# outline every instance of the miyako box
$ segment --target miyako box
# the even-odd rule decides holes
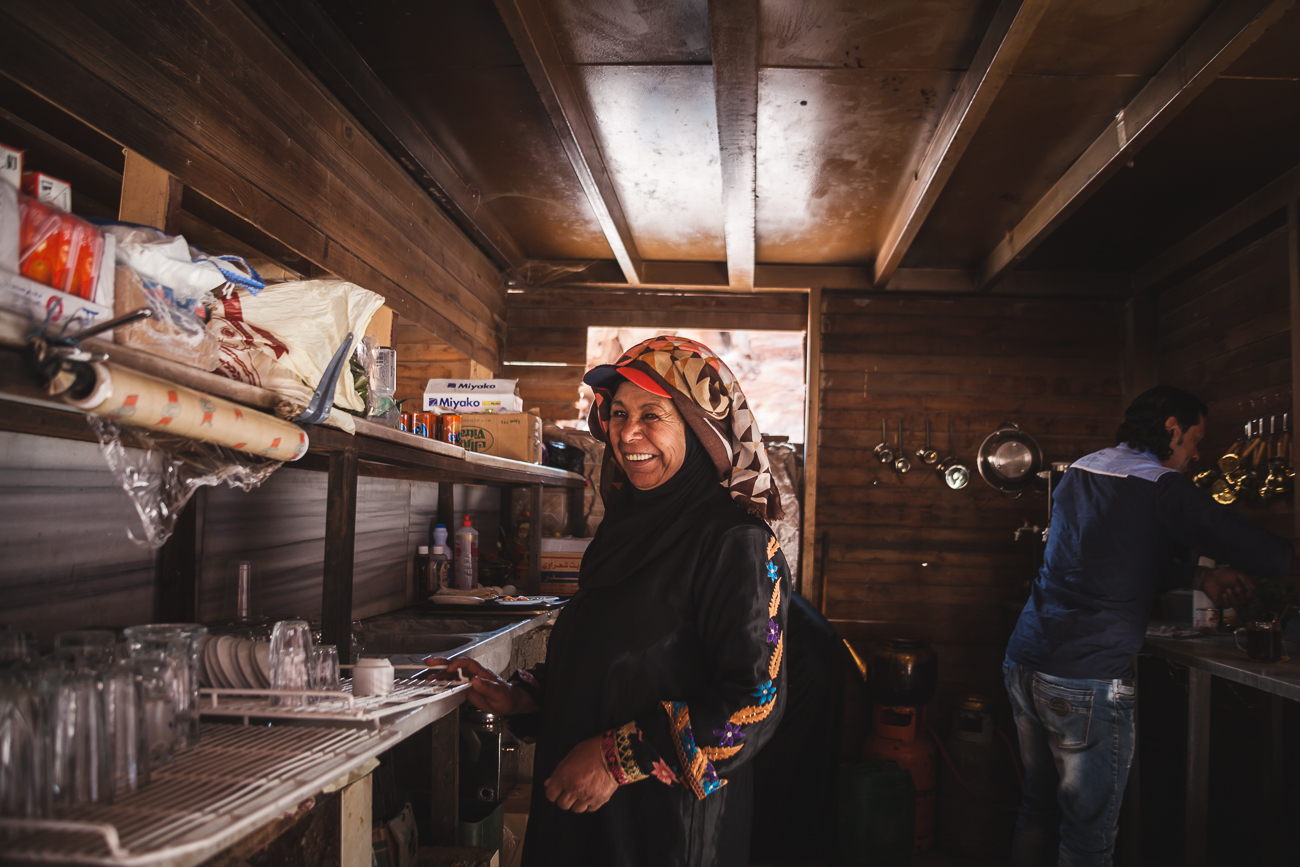
[[[542,425],[539,417],[530,413],[469,413],[460,416],[460,445],[469,451],[532,463],[540,463],[542,454]]]
[[[571,537],[551,538],[542,537],[541,541],[540,562],[540,590],[542,594],[550,595],[569,596],[577,592],[580,567],[583,555],[592,539]]]
[[[518,393],[517,380],[502,379],[475,380],[471,379],[431,379],[426,384],[423,409],[465,414],[472,413],[520,412],[524,409],[522,399]]]

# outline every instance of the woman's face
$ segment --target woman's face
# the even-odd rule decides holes
[[[651,393],[630,382],[623,382],[616,391],[611,407],[609,427],[610,440],[617,462],[634,486],[641,490],[653,489],[670,479],[682,466],[686,452],[685,422],[671,400]]]

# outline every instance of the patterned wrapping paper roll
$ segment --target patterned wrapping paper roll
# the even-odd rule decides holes
[[[83,411],[128,424],[208,442],[280,461],[295,461],[307,452],[309,443],[306,433],[296,425],[267,414],[108,362],[93,364],[98,379],[95,388],[86,399],[67,401]]]

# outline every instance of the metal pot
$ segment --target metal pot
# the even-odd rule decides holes
[[[868,686],[873,702],[887,706],[919,706],[933,699],[937,685],[937,656],[928,642],[919,639],[897,638],[885,638],[873,644],[868,659]]]
[[[977,455],[977,467],[981,476],[989,485],[1003,493],[1015,497],[1034,484],[1038,473],[1043,467],[1043,458],[1041,450],[1035,440],[1011,422],[1007,422],[986,438]]]

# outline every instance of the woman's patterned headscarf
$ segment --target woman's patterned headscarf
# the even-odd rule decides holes
[[[647,390],[671,398],[712,458],[721,480],[735,502],[750,513],[769,521],[783,517],[779,496],[759,430],[736,378],[722,361],[706,346],[674,335],[651,338],[626,351],[615,364],[596,366],[584,376],[584,382],[592,387],[596,397],[589,413],[589,428],[596,437],[609,446],[608,426],[613,395],[622,381],[630,381]],[[614,458],[613,449],[607,447],[602,467],[602,494],[608,503],[610,493],[627,480]]]

